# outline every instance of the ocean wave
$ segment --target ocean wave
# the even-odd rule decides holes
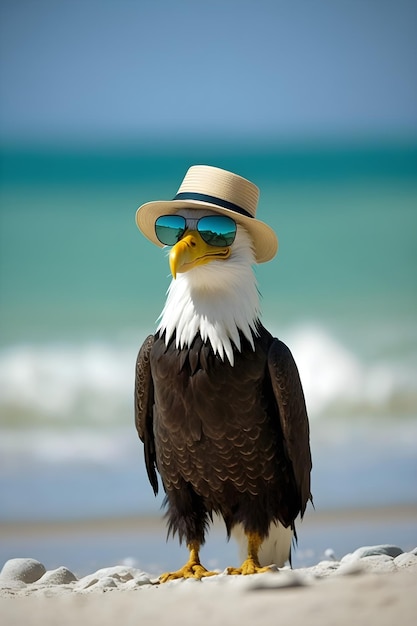
[[[136,347],[124,342],[83,342],[72,344],[14,345],[0,350],[0,428],[32,427],[44,424],[58,428],[71,426],[94,427],[106,425],[118,426],[131,425],[133,417],[133,394]],[[291,348],[300,371],[310,418],[315,419],[328,415],[344,415],[350,418],[359,415],[399,417],[416,414],[417,405],[417,368],[415,354],[400,358],[389,354],[370,361],[360,357],[326,329],[313,325],[303,325],[289,330],[283,338]]]
[[[98,343],[81,343],[76,344],[17,345],[4,349],[0,354],[0,406],[3,424],[32,424],[36,422],[70,422],[87,424],[122,423],[129,418],[132,410],[134,377],[135,351],[125,345]]]
[[[314,417],[333,415],[344,415],[350,418],[356,416],[385,416],[395,418],[402,415],[409,416],[415,415],[417,411],[417,356],[412,347],[408,353],[398,356],[390,350],[371,360],[359,356],[349,349],[328,332],[317,326],[306,325],[290,332],[287,337],[299,369],[310,415]]]

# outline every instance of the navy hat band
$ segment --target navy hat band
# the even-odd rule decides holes
[[[176,195],[173,200],[190,200],[201,201],[217,205],[220,207],[236,212],[244,216],[252,218],[254,217],[247,211],[241,207],[233,203],[223,199],[213,196],[205,194],[200,193],[188,192],[183,192]]]

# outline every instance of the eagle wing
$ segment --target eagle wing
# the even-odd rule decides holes
[[[136,363],[135,380],[135,423],[139,437],[144,444],[145,461],[148,477],[156,496],[158,492],[158,482],[156,470],[156,457],[154,436],[153,429],[153,416],[154,390],[150,364],[150,356],[154,341],[154,336],[149,334],[139,351]]]
[[[268,353],[268,365],[273,392],[278,406],[280,421],[287,453],[292,464],[296,485],[300,500],[300,512],[302,517],[305,511],[308,500],[312,500],[310,489],[310,476],[312,465],[309,441],[309,425],[303,390],[295,361],[288,347],[278,339],[274,339]]]

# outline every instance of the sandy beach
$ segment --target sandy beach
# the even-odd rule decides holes
[[[42,565],[24,558],[6,563],[0,576],[0,609],[1,621],[4,626],[19,624],[48,626],[58,624],[68,626],[83,624],[109,626],[121,620],[126,625],[180,623],[184,626],[197,623],[201,625],[211,624],[248,625],[261,620],[283,624],[341,625],[345,624],[391,626],[398,621],[404,626],[414,624],[417,607],[417,551],[391,556],[400,550],[391,546],[378,546],[345,556],[340,562],[332,561],[322,562],[310,568],[295,570],[286,569],[247,577],[220,575],[201,581],[175,581],[161,585],[144,572],[123,566],[103,569],[79,580],[72,579],[71,573],[64,568],[45,573],[36,581],[29,583],[10,578],[10,571],[25,570],[30,577],[38,567],[38,575],[42,570]]]

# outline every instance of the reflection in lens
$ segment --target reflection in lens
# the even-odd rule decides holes
[[[160,216],[155,223],[155,232],[159,241],[165,245],[171,246],[176,244],[185,232],[186,222],[182,216],[174,215],[168,215],[164,216]]]
[[[234,241],[236,233],[236,223],[232,218],[225,216],[208,216],[200,219],[198,223],[198,231],[205,242],[211,245],[219,247],[230,246]]]

